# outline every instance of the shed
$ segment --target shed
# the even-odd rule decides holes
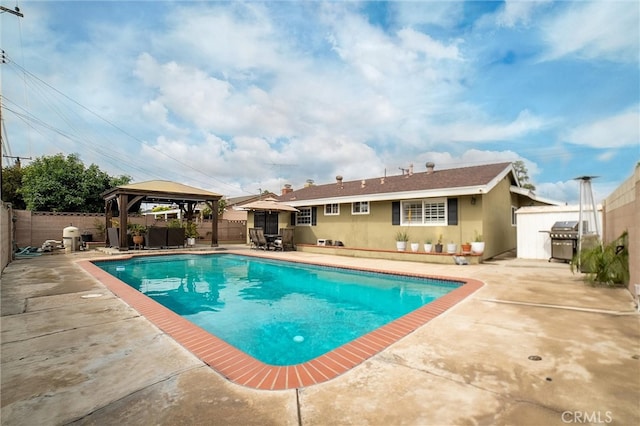
[[[529,206],[521,208],[516,211],[517,229],[517,257],[525,259],[549,259],[551,256],[551,239],[549,233],[554,224],[559,221],[578,221],[580,209],[578,205],[564,205],[560,206]],[[602,224],[602,206],[597,206],[599,223]]]

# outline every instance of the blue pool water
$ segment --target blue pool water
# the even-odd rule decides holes
[[[140,257],[127,260],[95,262],[96,265],[175,312],[230,344],[261,361],[273,365],[291,365],[308,361],[378,328],[438,298],[459,286],[458,282],[415,278],[396,275],[372,273],[227,254],[208,255],[183,255]]]

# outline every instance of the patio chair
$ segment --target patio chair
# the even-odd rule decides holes
[[[256,233],[256,229],[254,228],[249,228],[250,248],[253,249],[258,247],[258,239]]]
[[[281,249],[284,251],[288,249],[294,250],[294,228],[280,228],[281,244]]]
[[[256,239],[255,246],[256,244],[256,248],[266,250],[270,249],[271,245],[268,242],[264,234],[264,230],[261,228],[255,228],[254,231]]]

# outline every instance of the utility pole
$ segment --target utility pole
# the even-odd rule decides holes
[[[6,12],[10,13],[19,17],[24,17],[24,16],[20,11],[19,7],[16,6],[14,10],[9,9],[3,6],[0,6],[0,12],[2,13]]]
[[[23,19],[24,15],[20,11],[19,7],[16,6],[13,10],[0,5],[0,13],[4,13],[6,12],[14,15]],[[2,98],[0,92],[0,153],[4,147],[4,145],[2,136],[3,132],[2,119]],[[0,160],[0,203],[2,199],[2,189],[1,191],[2,183],[2,163]],[[6,63],[6,59],[4,50],[0,50],[1,54],[1,59],[0,63]],[[17,160],[19,165],[20,158],[18,156]]]

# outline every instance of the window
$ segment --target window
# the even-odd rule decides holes
[[[339,215],[339,205],[338,203],[335,203],[331,204],[326,204],[324,214],[328,216],[329,215]]]
[[[511,206],[511,225],[513,226],[517,226],[517,217],[516,213],[517,207],[513,206]]]
[[[403,201],[401,204],[401,225],[447,225],[447,207],[446,199],[431,199],[427,200],[417,200]]]
[[[357,214],[369,214],[369,203],[368,201],[364,201],[362,202],[356,202],[352,203],[352,214],[356,215]]]
[[[423,224],[423,205],[422,201],[411,201],[403,203],[403,211],[402,220],[405,225],[412,224]]]
[[[301,207],[296,215],[296,225],[306,225],[310,226],[312,223],[312,209],[309,207]]]
[[[441,201],[429,202],[425,201],[425,223],[430,224],[447,224],[446,215],[446,205],[445,200],[439,200]]]

